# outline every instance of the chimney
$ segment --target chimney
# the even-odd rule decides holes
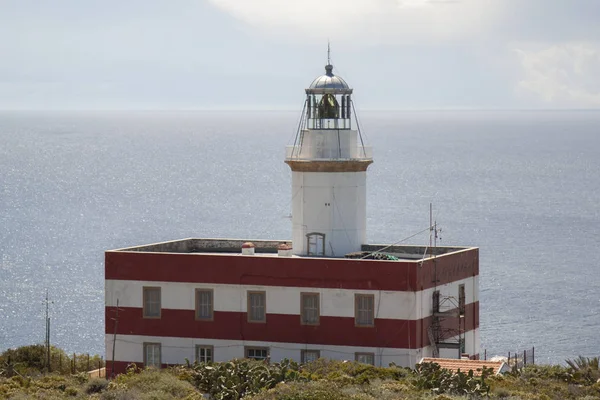
[[[254,255],[255,253],[255,245],[251,242],[246,242],[242,244],[242,255]]]
[[[283,257],[291,257],[292,255],[292,247],[289,245],[285,243],[281,243],[278,247],[278,256]]]

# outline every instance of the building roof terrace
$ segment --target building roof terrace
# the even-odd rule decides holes
[[[186,238],[177,240],[155,243],[112,250],[108,251],[123,252],[160,253],[181,254],[207,254],[242,255],[241,250],[244,243],[251,242],[254,246],[255,256],[277,256],[279,246],[283,243],[291,244],[290,240],[231,239],[225,238]],[[470,249],[472,247],[456,246],[438,246],[434,248],[418,245],[362,244],[361,253],[337,257],[325,257],[338,259],[351,258],[357,259],[368,258],[369,254],[378,253],[390,256],[384,261],[391,261],[395,259],[406,261],[421,261],[431,257],[454,253]],[[305,258],[324,258],[313,256],[293,256]]]

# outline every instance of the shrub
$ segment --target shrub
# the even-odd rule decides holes
[[[14,349],[9,349],[0,354],[0,376],[5,376],[9,377],[17,374],[26,375],[38,375],[48,371],[47,358],[47,348],[43,345],[39,344],[37,345],[24,346]],[[73,360],[61,349],[51,346],[50,353],[50,370],[55,373],[68,374],[72,373]],[[76,356],[75,363],[75,371],[83,371],[87,370],[88,362],[87,355]],[[90,368],[97,368],[105,365],[100,356],[96,355],[90,357],[89,364]]]
[[[487,396],[491,387],[484,380],[493,373],[491,368],[484,368],[480,377],[475,377],[471,369],[467,375],[460,371],[454,372],[446,369],[442,369],[438,363],[422,363],[415,366],[415,385],[420,389],[427,389],[431,390],[435,393],[447,393],[460,395],[477,396]]]
[[[191,382],[202,391],[207,393],[217,400],[237,399],[248,395],[255,394],[260,391],[272,388],[280,382],[287,381],[308,380],[306,376],[301,375],[299,363],[287,360],[278,363],[267,363],[260,361],[243,359],[222,363],[209,364],[203,363],[192,366]]]
[[[169,398],[183,398],[196,392],[193,386],[188,382],[181,380],[175,375],[173,370],[160,370],[148,369],[138,373],[126,374],[118,376],[114,382],[114,386],[111,382],[111,388],[115,386],[122,392],[132,391],[142,393],[153,393],[152,396],[165,397],[161,394],[160,396],[156,393],[162,393]]]
[[[252,397],[252,400],[345,400],[352,398],[342,391],[340,386],[326,381],[304,383],[298,382],[280,383],[270,390],[262,392]]]
[[[566,360],[566,362],[570,368],[570,369],[573,374],[573,379],[579,383],[591,385],[597,382],[600,378],[600,357],[588,358],[580,356],[578,358],[571,360]]]
[[[108,385],[108,381],[104,379],[100,378],[94,378],[87,383],[85,391],[88,394],[99,393],[106,389]]]

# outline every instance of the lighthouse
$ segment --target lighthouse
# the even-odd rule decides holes
[[[290,166],[292,173],[292,245],[294,255],[324,257],[342,257],[346,254],[359,251],[366,242],[366,170],[373,161],[371,148],[364,145],[353,103],[353,89],[339,76],[335,76],[329,57],[324,75],[316,77],[305,91],[306,95],[300,125],[293,145],[287,146],[285,163]]]
[[[292,248],[289,236],[274,241],[254,237],[232,238],[189,238],[105,251],[105,337],[107,360],[107,376],[126,372],[130,365],[159,368],[190,362],[221,362],[243,358],[277,362],[287,359],[305,363],[318,359],[351,360],[379,366],[396,365],[411,368],[424,357],[479,359],[479,251],[475,247],[368,243],[366,239],[366,173],[373,161],[371,148],[364,145],[353,102],[353,89],[334,70],[328,57],[325,74],[318,77],[305,90],[304,106],[294,143],[286,148],[285,161],[292,169]]]

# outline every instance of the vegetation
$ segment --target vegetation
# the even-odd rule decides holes
[[[28,376],[48,372],[48,367],[47,363],[48,355],[46,346],[42,345],[31,345],[7,350],[0,355],[0,376],[11,377],[15,375]],[[74,354],[70,356],[60,349],[51,345],[50,352],[50,371],[60,374],[66,374],[79,372],[104,367],[104,363],[101,357],[97,355],[92,356],[84,355],[78,356]]]
[[[132,368],[112,381],[90,377],[84,372],[73,374],[57,367],[52,373],[45,373],[46,366],[39,362],[39,350],[35,345],[0,353],[0,399],[43,399],[158,400],[184,399],[189,400],[211,399],[292,400],[372,400],[427,399],[431,400],[476,399],[480,398],[545,400],[580,399],[588,400],[600,398],[600,373],[597,358],[579,358],[567,361],[565,366],[529,366],[502,376],[491,376],[491,370],[485,370],[479,378],[471,372],[457,373],[442,369],[436,364],[424,364],[412,369],[398,367],[394,365],[384,368],[351,362],[319,360],[305,365],[286,360],[276,363],[248,360],[234,360],[226,363],[192,364],[161,370]]]

